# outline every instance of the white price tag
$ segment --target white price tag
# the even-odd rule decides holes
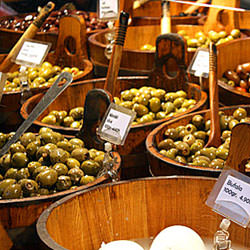
[[[107,110],[102,122],[97,131],[97,133],[101,138],[102,139],[118,145],[120,144],[123,145],[125,141],[127,135],[133,121],[135,117],[136,113],[133,111],[120,106],[113,103],[112,102]]]
[[[106,20],[114,20],[118,19],[119,13],[119,0],[98,0],[98,15],[99,19]]]
[[[43,42],[27,39],[23,42],[23,43],[19,51],[14,59],[15,63],[20,65],[33,67],[36,66],[40,65],[42,63],[50,49],[51,45],[50,43]]]
[[[221,174],[216,184],[207,201],[207,205],[211,206],[215,211],[223,215],[241,225],[245,227],[249,225],[250,219],[250,179],[249,177],[238,172],[234,170],[224,170]]]
[[[1,102],[3,93],[5,84],[7,78],[7,74],[0,72],[0,104]]]
[[[188,68],[188,72],[198,77],[202,76],[203,77],[208,78],[209,72],[209,51],[208,49],[200,48],[198,49],[197,49],[195,54]]]

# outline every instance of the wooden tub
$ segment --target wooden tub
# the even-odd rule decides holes
[[[245,92],[238,90],[231,86],[220,80],[223,76],[224,72],[228,70],[236,70],[236,67],[240,64],[246,63],[250,62],[249,48],[250,44],[250,38],[246,38],[238,39],[218,46],[217,49],[218,56],[217,57],[217,61],[218,71],[217,69],[219,92],[220,102],[225,105],[231,105],[250,104],[250,92]]]
[[[145,145],[145,140],[150,131],[164,121],[172,119],[169,116],[168,118],[154,121],[145,124],[133,125],[129,133],[124,146],[119,146],[118,152],[121,154],[122,160],[122,178],[144,177],[149,175],[147,167],[147,161]],[[105,79],[98,79],[88,80],[81,82],[77,82],[70,86],[48,107],[34,123],[34,125],[40,127],[44,125],[41,121],[42,117],[43,117],[53,110],[59,110],[63,109],[68,110],[77,106],[83,106],[85,101],[85,96],[90,89],[97,88],[104,88]],[[143,86],[151,86],[165,89],[167,91],[173,91],[178,89],[176,85],[165,83],[152,83],[147,76],[140,76],[136,77],[130,76],[132,77],[119,77],[117,83],[117,92],[115,96],[120,96],[121,91],[132,88],[132,87],[139,88]],[[200,90],[198,86],[190,83],[186,84],[182,83],[182,88],[188,93],[187,95],[188,99],[192,96],[197,102],[196,106],[185,112],[191,112],[204,107],[206,103],[207,97],[206,93]],[[22,117],[26,119],[33,108],[38,102],[42,98],[43,94],[38,94],[27,100],[22,107],[21,112]],[[78,131],[77,129],[67,128],[60,126],[46,125],[52,128],[57,129],[64,134],[74,134]],[[181,113],[176,115],[179,116],[184,115]]]
[[[148,136],[146,140],[146,146],[148,154],[150,167],[150,171],[153,176],[158,176],[181,175],[203,176],[214,177],[218,177],[221,172],[220,169],[207,168],[198,166],[193,166],[177,162],[159,153],[159,151],[157,148],[158,143],[162,140],[164,136],[164,132],[169,128],[175,128],[180,125],[184,125],[184,126],[188,124],[192,121],[192,117],[197,114],[203,115],[205,120],[210,119],[210,111],[208,110],[201,111],[186,115],[182,117],[164,123],[159,126],[153,130],[151,132]],[[230,107],[219,108],[221,112],[222,111],[227,115],[232,115],[235,110],[241,106],[234,106]],[[250,115],[250,105],[243,105],[240,107],[244,107],[247,111],[249,117]]]
[[[174,225],[183,225],[191,228],[199,234],[205,243],[208,249],[212,249],[212,244],[214,233],[218,230],[221,220],[224,218],[212,211],[205,203],[215,183],[214,178],[173,176],[174,177],[165,177],[147,178],[130,181],[126,181],[99,186],[64,198],[53,204],[42,213],[36,225],[39,237],[46,245],[49,249],[58,250],[68,249],[77,250],[83,249],[88,250],[99,249],[103,241],[106,243],[116,240],[134,240],[139,243],[143,244],[145,250],[148,250],[153,237],[166,227]],[[246,250],[250,248],[250,229],[245,229],[233,223],[229,226],[230,238],[233,247],[238,250]]]

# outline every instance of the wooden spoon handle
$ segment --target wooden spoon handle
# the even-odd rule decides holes
[[[171,31],[171,23],[170,6],[170,2],[166,0],[165,0],[163,1],[162,2],[162,9],[163,17],[161,19],[161,34],[163,34],[170,33]]]
[[[122,56],[122,52],[126,34],[129,16],[129,14],[127,13],[122,11],[120,15],[119,22],[119,27],[116,34],[115,42],[113,48],[110,62],[104,87],[104,89],[111,93],[113,97],[115,93],[115,90],[116,82],[120,66],[120,64]]]
[[[23,34],[19,40],[17,42],[8,55],[4,60],[0,66],[0,72],[2,72],[7,73],[13,64],[13,63],[11,60],[11,59],[18,51],[24,40],[24,39],[33,38],[51,12],[54,9],[55,5],[53,2],[48,2],[46,6],[42,8],[39,14],[35,20],[33,22],[27,29]]]
[[[250,159],[250,149],[249,145],[250,137],[250,123],[238,123],[232,130],[231,139],[230,143],[229,154],[227,158],[226,163],[225,165],[236,170],[244,173],[245,171],[245,166],[246,162]]]
[[[221,133],[220,129],[219,112],[219,99],[218,94],[217,73],[217,52],[215,44],[211,42],[209,48],[209,88],[210,108],[210,120],[211,118],[210,134],[208,142],[206,146],[207,147],[212,146],[217,147],[221,145]]]

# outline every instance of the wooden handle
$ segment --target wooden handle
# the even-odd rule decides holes
[[[249,145],[250,137],[250,123],[238,123],[232,130],[231,139],[230,143],[229,154],[227,158],[226,163],[225,165],[236,170],[241,172],[245,172],[245,165],[248,159],[250,159],[250,149]]]
[[[33,38],[51,12],[54,9],[55,5],[53,2],[49,2],[46,6],[42,8],[38,16],[23,34],[21,37],[12,49],[8,55],[5,59],[0,66],[0,72],[2,72],[7,73],[10,69],[13,64],[13,62],[11,62],[11,58],[17,53],[24,40],[24,39],[28,39]]]
[[[114,96],[115,92],[116,81],[118,74],[120,66],[120,64],[122,56],[122,52],[126,34],[128,22],[129,14],[125,12],[122,11],[120,15],[119,22],[119,27],[116,36],[115,42],[113,48],[110,62],[104,87],[104,89],[111,93],[112,96]]]
[[[221,145],[221,133],[220,129],[219,112],[219,99],[218,94],[217,73],[217,52],[215,44],[211,42],[209,48],[209,83],[210,113],[211,124],[210,129],[210,134],[208,142],[206,146],[206,147],[210,147],[211,146],[217,147]]]
[[[161,19],[161,34],[163,34],[170,33],[171,31],[171,23],[170,6],[170,2],[166,0],[165,0],[163,1],[162,2],[162,7],[163,17]]]
[[[56,60],[55,64],[63,66],[67,65],[72,67],[75,66],[81,69],[85,68],[84,67],[84,59],[88,58],[87,52],[87,48],[86,43],[87,45],[86,28],[84,18],[81,16],[70,15],[60,18],[59,27],[59,31],[55,55]]]

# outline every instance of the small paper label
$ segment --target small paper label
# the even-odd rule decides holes
[[[135,112],[129,109],[120,106],[113,103],[111,103],[97,132],[100,137],[105,140],[118,145],[120,144],[123,145],[131,125],[133,121],[135,116]]]
[[[119,4],[118,0],[99,0],[98,3],[98,9],[99,19],[106,20],[114,20],[118,19],[119,11]]]
[[[208,49],[197,49],[197,50],[192,60],[188,70],[189,73],[193,74],[198,77],[202,76],[203,77],[208,78],[209,72],[209,53]]]
[[[15,60],[16,63],[25,66],[37,66],[41,64],[49,51],[50,45],[49,43],[39,42],[40,41],[25,40],[23,44],[16,57]]]
[[[5,83],[7,78],[7,74],[0,72],[0,102],[1,102],[4,89]]]
[[[208,206],[210,206],[216,212],[222,215],[244,227],[250,226],[250,178],[247,176],[235,170],[226,168],[221,173],[215,185],[206,202]]]
[[[219,193],[215,202],[219,204],[223,201],[230,201],[234,203],[236,203],[244,209],[249,216],[250,218],[250,185],[234,177],[229,175],[226,180]]]

